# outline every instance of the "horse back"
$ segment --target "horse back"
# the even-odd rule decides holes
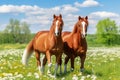
[[[64,32],[62,32],[62,37],[63,37],[71,33],[72,32],[66,31]]]

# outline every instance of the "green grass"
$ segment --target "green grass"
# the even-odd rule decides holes
[[[28,44],[22,44],[16,43],[18,44],[0,44],[0,50],[9,49],[21,49],[26,48],[24,47]]]
[[[120,68],[119,70],[120,64],[119,66],[120,59],[119,58],[115,58],[115,60],[114,61],[110,61],[108,56],[106,61],[102,56],[100,57],[96,57],[99,59],[95,60],[91,60],[93,59],[88,60],[87,58],[86,63],[86,65],[90,65],[85,67],[87,68],[85,69],[89,70],[85,73],[91,74],[95,74],[98,78],[98,79],[102,80],[102,79],[106,80],[110,79],[111,80],[116,80],[120,79],[120,75],[119,77],[120,73]],[[93,62],[91,63],[87,62],[89,61]]]
[[[70,71],[70,63],[69,61],[67,69],[68,71],[65,75],[64,73],[60,75],[59,74],[58,72],[57,76],[57,80],[73,80],[71,79],[75,78],[79,80],[81,79],[84,80],[120,80],[120,61],[120,48],[118,47],[109,47],[111,48],[103,47],[98,47],[100,48],[94,47],[90,47],[88,51],[87,56],[85,63],[85,71],[81,74],[79,71],[80,65],[79,63],[80,59],[78,58],[75,59],[75,68],[73,72]],[[4,47],[5,45],[0,46],[0,80],[3,79],[23,80],[54,80],[54,78],[49,77],[46,73],[48,68],[46,64],[45,68],[45,72],[44,75],[40,76],[39,73],[36,63],[35,55],[33,54],[29,61],[29,65],[27,66],[23,66],[21,63],[21,56],[22,56],[25,45],[26,44],[22,45],[18,44],[12,45],[6,45],[10,47]],[[53,67],[52,65],[52,73],[54,73],[55,59],[54,55],[52,58]],[[62,63],[62,71],[64,67],[64,66]],[[63,56],[63,61],[64,59],[64,54]],[[16,49],[11,49],[14,48]]]

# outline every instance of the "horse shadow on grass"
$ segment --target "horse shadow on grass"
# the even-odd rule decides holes
[[[85,76],[92,75],[90,76],[94,75],[98,77],[102,77],[104,75],[102,73],[98,72],[94,72],[91,70],[85,70],[81,73],[80,71],[81,75],[81,76]],[[70,76],[71,73],[75,73],[76,71],[67,71],[66,73],[58,74],[57,74],[56,78],[59,80],[60,78],[60,80],[64,77],[66,77]],[[76,75],[79,75],[77,73],[79,72],[77,72]]]
[[[91,70],[84,70],[81,75],[82,76],[92,75],[96,75],[98,77],[102,77],[103,75],[103,73],[99,72],[94,72]],[[68,71],[65,73],[60,74],[62,75],[57,74],[57,78],[62,78],[63,77],[70,76],[68,75],[75,72],[73,71]]]
[[[89,75],[96,75],[98,77],[102,77],[104,75],[100,72],[95,72],[91,70],[84,70],[86,71],[82,72],[82,75],[86,76]]]
[[[65,74],[64,72],[61,74],[57,74],[57,78],[60,79],[64,77],[70,76],[68,75],[73,71],[67,71]]]

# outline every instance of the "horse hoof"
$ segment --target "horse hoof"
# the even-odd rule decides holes
[[[57,75],[61,76],[63,74],[61,73]]]
[[[73,72],[75,70],[72,68],[69,70]]]
[[[83,72],[84,70],[84,68],[80,69],[80,72]]]
[[[62,71],[58,72],[61,74],[62,74]]]
[[[58,77],[56,75],[52,76],[52,77],[56,79]]]
[[[46,74],[50,77],[54,76],[51,74],[50,74]]]
[[[66,72],[68,71],[64,71],[64,75]]]
[[[47,75],[52,78],[56,78],[56,75],[48,74]]]

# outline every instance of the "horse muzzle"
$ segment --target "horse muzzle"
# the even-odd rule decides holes
[[[58,32],[54,34],[56,35],[54,36],[58,36],[62,33]]]
[[[82,34],[82,38],[84,38],[88,35],[86,33],[84,34]]]

